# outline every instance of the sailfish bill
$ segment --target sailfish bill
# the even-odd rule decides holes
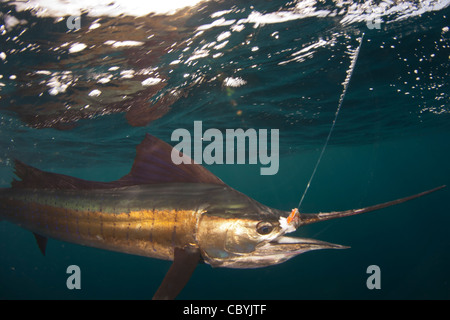
[[[359,209],[355,209],[342,211],[322,213],[306,214],[301,214],[298,222],[298,226],[309,224],[321,221],[324,221],[332,219],[345,217],[354,215],[373,211],[378,210],[395,205],[417,198],[423,196],[441,189],[447,186],[443,185],[414,195],[413,195],[391,201]]]

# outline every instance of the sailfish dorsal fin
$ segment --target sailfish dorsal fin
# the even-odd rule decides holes
[[[186,155],[182,155],[187,161],[178,165],[174,164],[171,158],[173,147],[161,140],[151,135],[147,134],[144,140],[138,145],[135,159],[131,170],[129,173],[118,180],[110,182],[98,182],[81,179],[66,175],[43,171],[25,164],[19,160],[15,160],[15,174],[21,180],[15,180],[11,183],[13,188],[49,189],[62,189],[66,190],[75,189],[103,189],[123,187],[135,185],[167,183],[199,183],[224,184],[224,182],[202,166],[193,162]]]
[[[126,182],[124,183],[132,182],[133,185],[138,184],[173,183],[198,183],[225,184],[218,177],[202,166],[196,163],[185,155],[179,154],[186,159],[186,163],[182,163],[178,165],[174,164],[171,157],[173,147],[161,140],[151,135],[147,134],[145,138],[137,147],[137,153],[131,172],[117,181]]]

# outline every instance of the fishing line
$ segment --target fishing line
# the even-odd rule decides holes
[[[336,113],[324,145],[323,146],[320,154],[307,185],[299,203],[297,207],[300,212],[300,207],[310,186],[312,180],[315,174],[322,157],[330,139],[332,133],[334,129],[344,98],[346,94],[349,83],[355,67],[356,63],[363,41],[364,33],[362,34],[359,45],[356,49],[352,54],[351,59],[351,63],[349,69],[347,70],[347,74],[345,79],[343,83],[343,91],[340,96]]]

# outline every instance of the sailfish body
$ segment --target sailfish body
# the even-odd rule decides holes
[[[195,246],[199,234],[199,224],[207,220],[205,204],[222,200],[233,201],[233,207],[241,209],[252,209],[253,201],[235,190],[220,185],[191,183],[167,183],[131,186],[107,189],[82,190],[8,189],[3,191],[1,195],[2,200],[0,206],[3,218],[35,233],[42,236],[93,247],[166,260],[174,260],[174,247]]]
[[[186,283],[199,262],[204,262],[216,267],[247,268],[263,267],[283,262],[301,253],[312,250],[331,248],[337,249],[346,247],[312,239],[285,237],[286,233],[293,231],[302,225],[318,221],[376,210],[415,198],[434,191],[440,187],[412,196],[365,208],[340,212],[313,214],[302,214],[274,209],[267,207],[228,186],[199,164],[173,164],[171,160],[172,147],[149,134],[137,148],[137,154],[131,172],[115,182],[95,182],[42,171],[16,160],[15,173],[21,180],[13,180],[11,188],[0,189],[0,217],[33,232],[41,250],[44,254],[48,237],[87,246],[131,254],[174,261],[171,267],[154,297],[160,299],[175,298]]]

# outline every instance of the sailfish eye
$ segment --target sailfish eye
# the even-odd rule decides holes
[[[256,229],[257,232],[262,235],[266,235],[272,232],[274,226],[269,222],[262,221],[257,224]]]

